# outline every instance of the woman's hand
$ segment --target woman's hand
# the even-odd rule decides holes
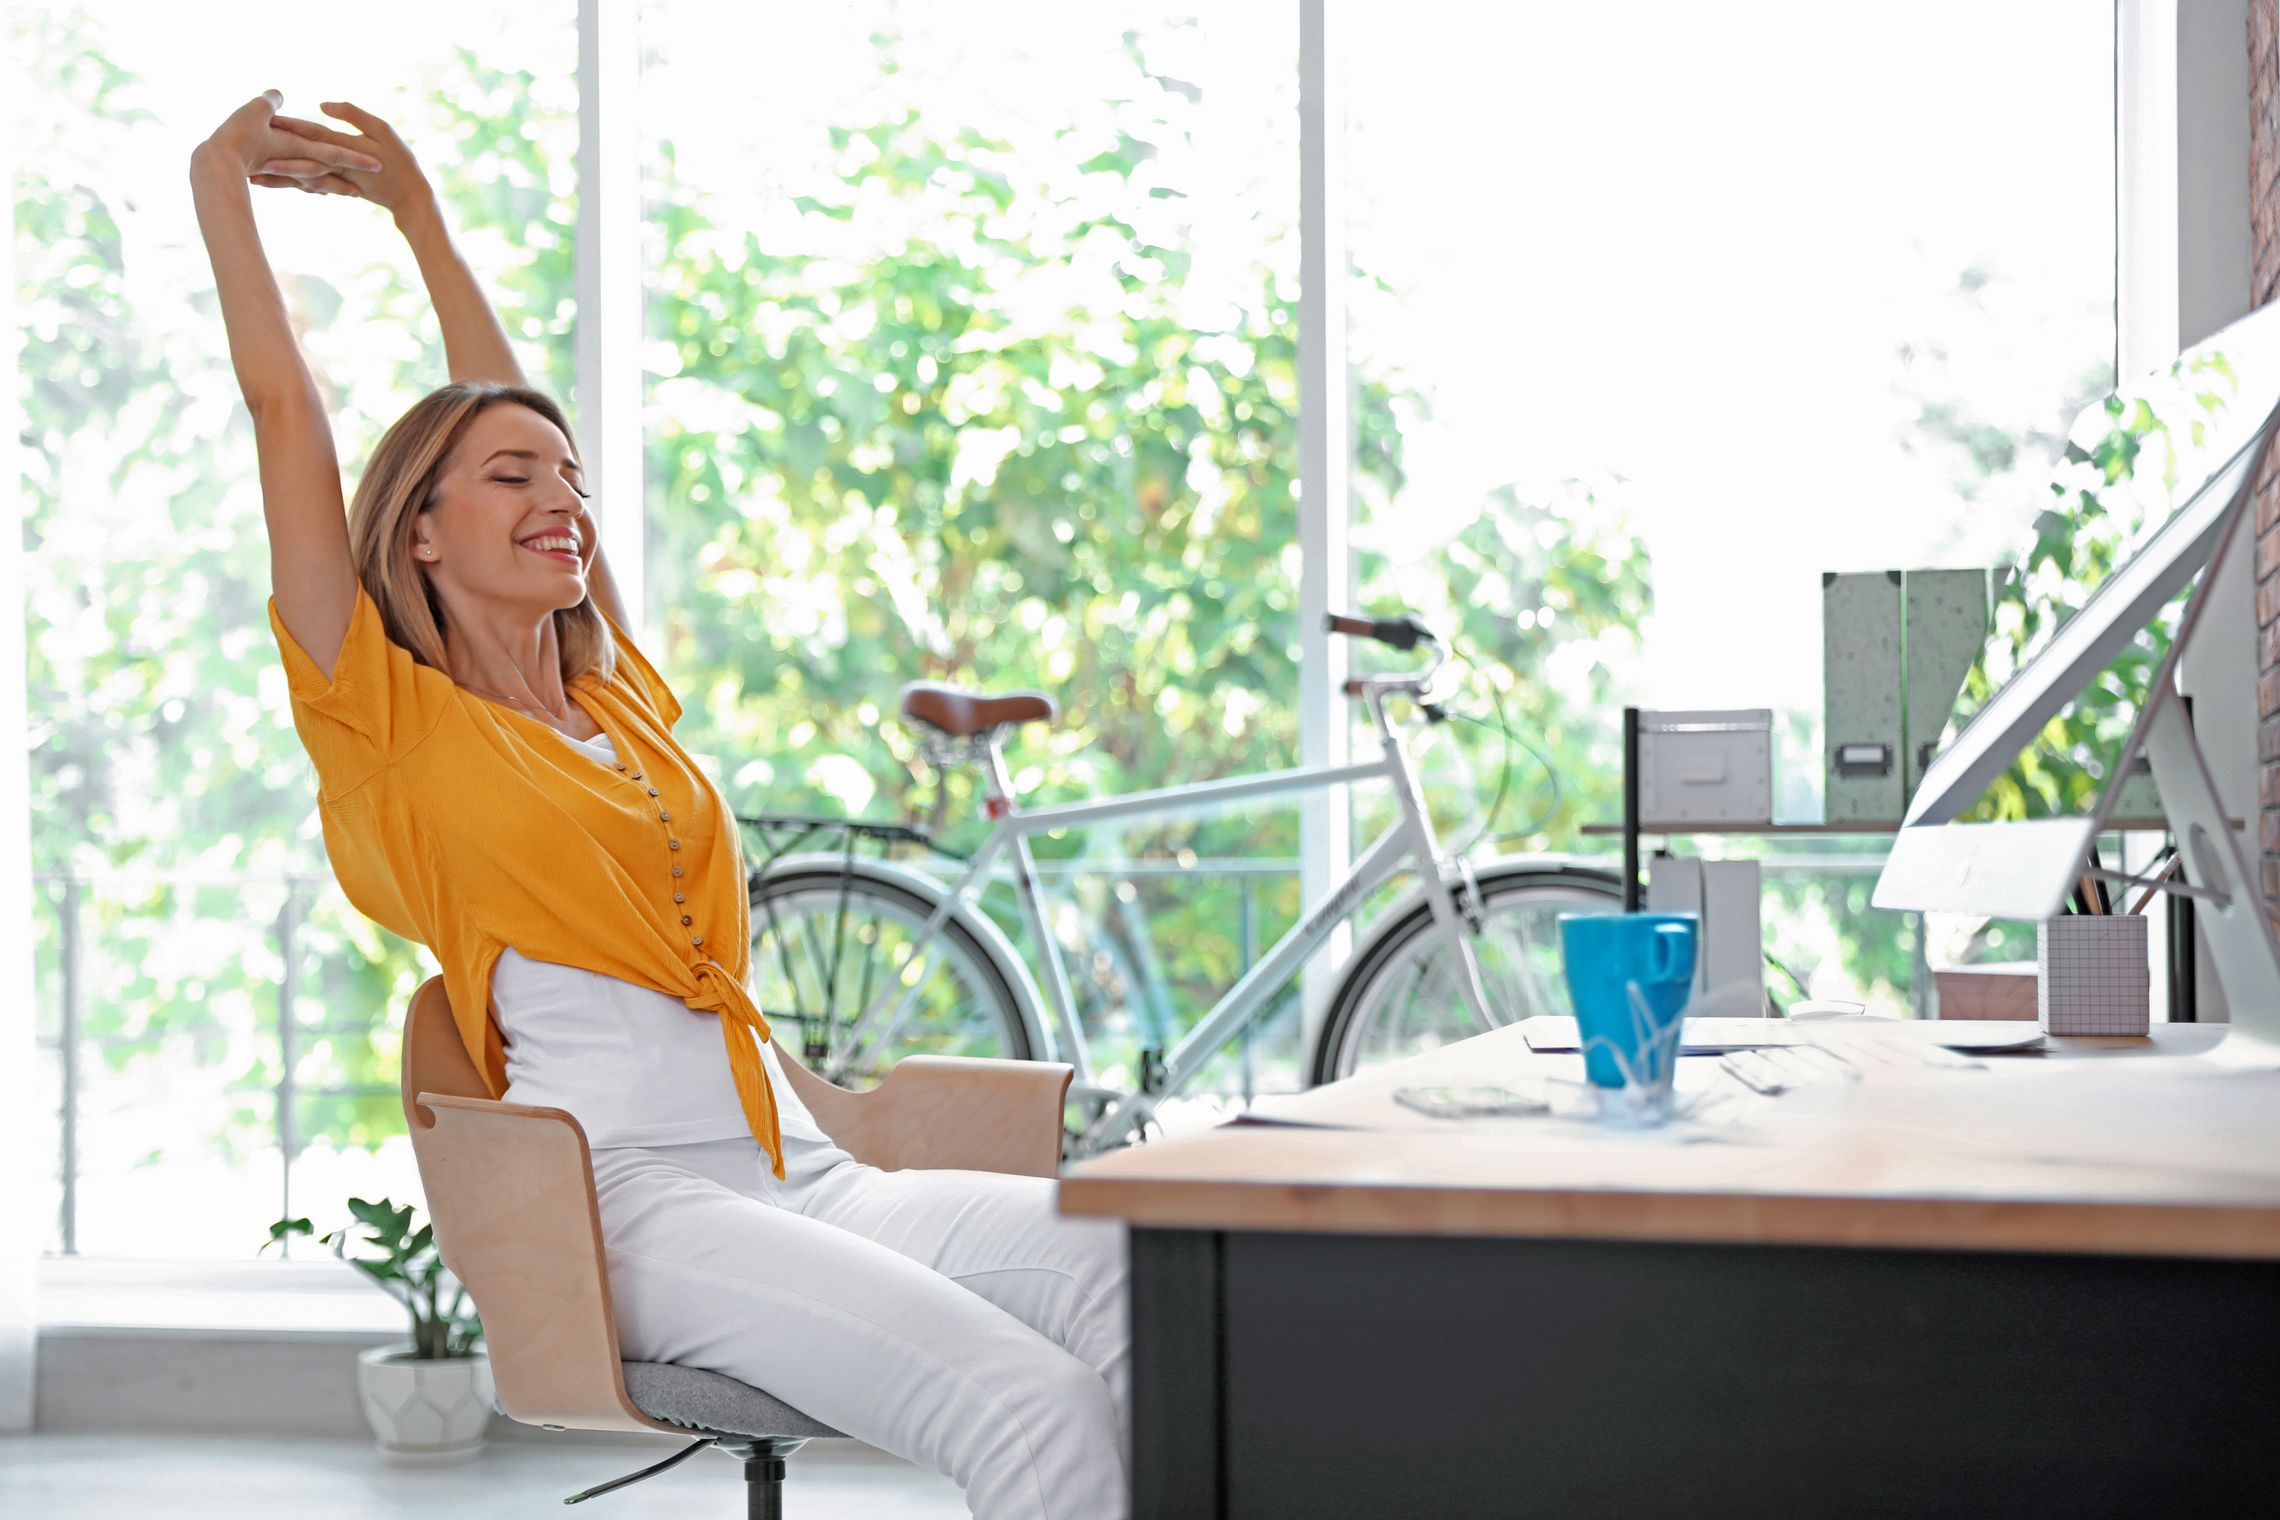
[[[300,140],[307,153],[263,165],[251,176],[255,184],[355,196],[381,205],[399,220],[432,207],[434,194],[409,147],[387,122],[348,102],[321,102],[323,113],[358,129],[351,134],[315,121],[281,116],[274,119],[276,127]],[[319,159],[319,150],[357,154],[370,160],[376,168],[339,170]]]
[[[193,154],[194,163],[202,158],[217,161],[235,172],[267,183],[262,171],[281,171],[290,164],[295,177],[339,177],[343,171],[380,172],[382,160],[347,138],[321,143],[283,129],[276,113],[282,103],[282,93],[270,89],[235,110]]]
[[[322,102],[322,112],[356,129],[351,133],[316,121],[280,116],[273,118],[277,134],[290,145],[285,153],[249,167],[248,176],[256,185],[352,196],[386,207],[411,249],[438,315],[452,379],[526,384],[500,322],[488,306],[470,268],[453,245],[438,199],[410,149],[389,123],[349,102]],[[330,159],[352,154],[361,163],[335,164]]]

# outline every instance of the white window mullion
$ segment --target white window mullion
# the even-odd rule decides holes
[[[1326,614],[1343,610],[1351,587],[1349,462],[1352,458],[1346,339],[1345,278],[1348,264],[1343,217],[1343,92],[1338,88],[1336,8],[1331,0],[1300,0],[1300,173],[1301,296],[1299,310],[1300,499],[1298,503],[1300,654],[1298,698],[1302,765],[1344,765],[1350,755],[1350,717],[1340,689],[1348,671],[1345,646],[1326,632]],[[1348,868],[1351,856],[1350,813],[1346,787],[1309,795],[1302,806],[1300,856],[1303,901],[1316,901]],[[1308,962],[1302,979],[1305,1048],[1311,1048],[1351,938],[1343,927],[1325,949]]]
[[[2120,0],[2117,9],[2117,370],[2123,381],[2162,365],[2249,311],[2252,282],[2249,161],[2250,115],[2246,0]],[[2208,621],[2180,662],[2179,689],[2194,698],[2194,725],[2224,808],[2236,817],[2257,818],[2257,662],[2251,554],[2237,544],[2217,577],[2196,593],[2209,599]],[[2227,1017],[2225,993],[2202,941],[2196,980],[2199,1019],[2219,1022]]]
[[[580,0],[578,16],[579,141],[577,171],[575,418],[589,479],[594,483],[602,546],[630,616],[629,633],[654,649],[654,632],[647,624],[641,362],[642,297],[637,102],[639,58],[634,5]]]

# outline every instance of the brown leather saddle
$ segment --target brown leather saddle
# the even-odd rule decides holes
[[[1050,721],[1059,715],[1058,705],[1048,694],[1032,690],[994,694],[930,682],[913,682],[902,688],[900,710],[905,718],[927,725],[952,738],[968,738],[999,727],[1035,721]]]

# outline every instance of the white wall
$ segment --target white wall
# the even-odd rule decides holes
[[[2179,141],[2178,145],[2179,327],[2181,346],[2196,342],[2248,312],[2253,282],[2247,0],[2191,0],[2180,6],[2178,49]],[[2256,672],[2252,519],[2244,528],[2209,588],[2211,624],[2181,662],[2180,688],[2194,698],[2195,727],[2227,815],[2250,822],[2246,842],[2254,878],[2259,810]],[[2204,942],[2199,949],[2199,1016],[2210,1021],[2229,1017],[2228,1001]]]
[[[2176,53],[2178,134],[2176,168],[2178,346],[2190,346],[2248,312],[2252,279],[2249,152],[2250,118],[2247,37],[2248,0],[2191,0],[2178,8]]]

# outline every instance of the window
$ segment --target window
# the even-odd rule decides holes
[[[14,206],[23,348],[29,670],[41,1053],[57,1114],[51,1248],[114,1256],[245,1258],[284,1208],[336,1223],[349,1194],[409,1196],[416,1187],[398,1105],[396,1019],[431,962],[356,915],[332,883],[265,613],[268,567],[251,432],[236,392],[184,172],[188,151],[240,91],[281,84],[293,113],[314,116],[322,87],[393,118],[416,146],[542,385],[567,390],[575,40],[571,6],[424,5],[395,11],[348,52],[281,27],[224,36],[197,7],[144,6],[12,12],[9,45],[30,59]],[[437,331],[401,240],[378,209],[343,201],[259,195],[263,232],[314,366],[334,397],[335,432],[349,478],[385,424],[445,375]]]
[[[2011,6],[1513,7],[1434,24],[1412,11],[1361,7],[1347,18],[1352,358],[1403,382],[1356,418],[1361,461],[1398,457],[1398,470],[1358,471],[1357,547],[1366,597],[1463,628],[1484,661],[1516,671],[1505,697],[1561,779],[1561,807],[1530,832],[1544,773],[1523,760],[1509,845],[1576,847],[1581,825],[1620,817],[1619,707],[1770,707],[1787,723],[1777,760],[1777,817],[1820,817],[1821,572],[1986,564],[2023,547],[2068,422],[2111,384],[2114,331],[2113,21],[2106,8],[2053,3]],[[1897,916],[1868,912],[1881,844],[1823,838],[1788,856],[1767,845],[1769,946],[1821,995],[1909,996],[1915,932]]]
[[[1296,39],[1291,5],[953,8],[873,5],[759,13],[653,0],[643,10],[651,578],[670,677],[697,695],[685,736],[720,753],[727,792],[743,808],[896,817],[929,812],[937,779],[896,717],[896,691],[912,678],[1053,691],[1064,718],[1023,732],[1011,761],[1026,798],[1110,792],[1290,763],[1296,747]],[[1128,1081],[1137,1047],[1211,1004],[1245,951],[1296,911],[1294,877],[1212,872],[1129,879],[1074,859],[1140,852],[1179,860],[1295,853],[1289,817],[1179,824],[1126,838],[1054,841],[1046,874],[1068,911],[1056,930],[1077,967],[1105,1076]],[[955,773],[944,812],[959,839],[980,824],[968,773]],[[759,96],[741,87],[754,57],[790,61]],[[1179,950],[1158,967],[1150,936]]]

